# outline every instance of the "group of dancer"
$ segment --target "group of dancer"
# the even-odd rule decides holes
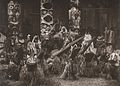
[[[62,26],[59,32],[56,33],[53,37],[48,39],[44,39],[44,40],[39,37],[39,35],[34,35],[33,39],[29,33],[26,38],[23,38],[23,35],[21,34],[7,38],[6,43],[5,52],[6,50],[6,61],[8,62],[8,66],[7,77],[10,79],[14,79],[18,80],[22,78],[23,80],[23,76],[27,74],[28,73],[32,73],[34,76],[34,73],[37,75],[40,75],[40,77],[45,77],[49,75],[55,74],[60,75],[60,78],[65,79],[75,79],[79,77],[80,76],[84,76],[91,77],[100,76],[100,74],[102,74],[109,78],[112,76],[112,78],[118,76],[119,74],[118,69],[119,71],[119,60],[120,62],[119,50],[117,50],[113,49],[113,47],[114,31],[113,31],[109,29],[105,28],[105,32],[104,35],[94,36],[92,38],[92,36],[91,32],[87,32],[81,37],[78,33],[70,31],[67,30],[66,27]],[[37,74],[35,72],[36,70]],[[114,73],[112,72],[115,71]]]

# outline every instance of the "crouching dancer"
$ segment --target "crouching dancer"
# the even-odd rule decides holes
[[[111,54],[110,55],[110,56],[108,60],[110,64],[110,68],[109,72],[112,79],[117,79],[119,72],[118,71],[120,64],[120,57],[118,53],[114,52]]]
[[[60,77],[60,78],[65,79],[73,80],[77,79],[76,74],[77,69],[75,63],[75,56],[76,56],[78,52],[76,52],[75,48],[77,47],[75,46],[71,46],[71,51],[70,55],[68,59],[69,59],[66,63],[66,65],[62,74]],[[75,45],[76,45],[76,44],[75,43]]]

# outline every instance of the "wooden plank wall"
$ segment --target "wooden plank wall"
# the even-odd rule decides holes
[[[0,0],[0,31],[4,32],[4,34],[7,30],[7,7],[6,0]]]

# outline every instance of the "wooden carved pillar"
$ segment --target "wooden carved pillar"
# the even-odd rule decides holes
[[[12,37],[14,39],[14,43],[13,43],[14,45],[17,41],[18,36],[20,31],[21,26],[20,22],[21,8],[20,4],[16,1],[9,0],[11,1],[8,3],[8,25],[9,33],[9,37]]]
[[[49,39],[49,36],[52,29],[53,21],[53,4],[52,0],[41,0],[41,8],[40,6],[41,19],[40,26],[41,24],[40,28],[41,26],[41,36],[46,39]]]
[[[69,20],[70,26],[73,31],[81,29],[80,28],[80,24],[81,16],[80,18],[81,12],[78,8],[79,4],[79,0],[70,0],[71,9],[69,11]]]

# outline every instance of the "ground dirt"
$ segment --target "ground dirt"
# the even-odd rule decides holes
[[[77,80],[72,81],[70,80],[66,80],[58,79],[54,78],[54,80],[61,83],[61,86],[120,86],[116,80],[108,80],[101,78],[80,78]]]

